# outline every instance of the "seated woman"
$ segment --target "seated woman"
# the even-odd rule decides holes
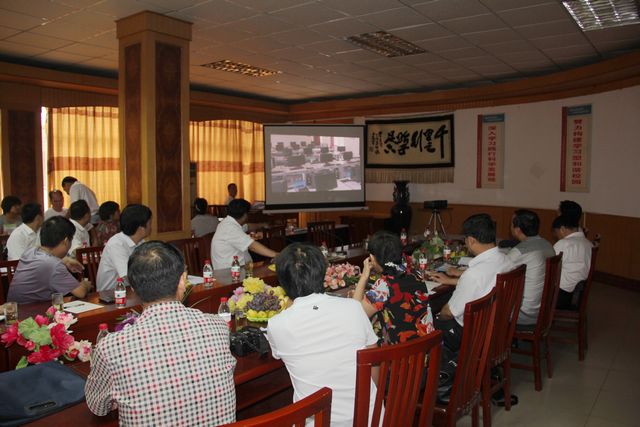
[[[404,342],[410,339],[427,334],[428,292],[425,285],[409,274],[405,274],[401,265],[402,255],[402,246],[399,236],[386,231],[379,231],[372,236],[368,246],[370,257],[364,260],[361,278],[356,286],[353,298],[360,301],[365,311],[370,318],[375,316],[374,323],[378,323],[377,332],[381,339],[378,344],[394,344]],[[364,290],[372,270],[380,276],[374,283],[370,291]]]
[[[215,232],[219,222],[217,217],[212,215],[207,212],[208,206],[207,200],[203,198],[196,198],[194,202],[194,206],[196,214],[191,221],[191,227],[194,237],[200,237],[207,234]]]
[[[120,209],[119,204],[113,201],[107,201],[100,205],[98,213],[100,217],[100,220],[95,228],[96,232],[94,242],[94,246],[104,246],[110,237],[120,232],[120,227],[119,223],[120,215]]]

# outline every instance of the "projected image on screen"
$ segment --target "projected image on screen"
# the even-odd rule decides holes
[[[364,146],[364,132],[362,126],[333,126],[311,125],[307,126],[285,125],[264,125],[265,149],[265,187],[266,205],[275,209],[294,207],[310,208],[316,205],[351,206],[364,203],[363,161],[362,157]]]

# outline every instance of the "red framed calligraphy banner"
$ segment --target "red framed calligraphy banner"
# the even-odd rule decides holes
[[[372,120],[366,122],[367,141],[366,156],[366,174],[367,182],[391,182],[397,180],[407,180],[420,183],[453,182],[454,150],[454,115],[448,115],[410,119],[390,120]]]
[[[563,107],[562,112],[562,138],[561,161],[560,191],[567,192],[589,192],[590,172],[591,142],[592,134],[591,135],[592,112],[591,105],[580,105],[582,106]]]
[[[492,115],[478,115],[477,146],[477,167],[476,188],[504,188],[504,160],[505,138],[505,114],[494,114]]]

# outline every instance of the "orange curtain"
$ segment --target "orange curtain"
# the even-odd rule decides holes
[[[236,183],[238,187],[238,196],[247,200],[252,203],[257,200],[264,200],[264,146],[262,125],[257,123],[235,120],[215,120],[215,121],[190,122],[190,159],[197,164],[197,196],[206,198],[210,204],[223,204],[228,196],[227,185],[232,182]]]
[[[74,176],[93,190],[99,203],[111,200],[121,203],[120,180],[120,152],[118,132],[118,109],[113,107],[97,106],[85,107],[49,108],[48,176],[49,189],[61,188],[61,181],[66,176]],[[69,207],[69,199],[65,192],[65,206]]]

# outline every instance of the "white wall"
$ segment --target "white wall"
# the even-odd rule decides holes
[[[479,109],[455,110],[455,171],[454,184],[410,184],[411,202],[439,199],[447,199],[451,203],[492,205],[555,209],[560,200],[574,200],[581,204],[585,211],[635,217],[640,217],[640,86],[597,94],[560,100]],[[560,192],[560,171],[562,106],[591,104],[593,114],[591,180],[590,193],[576,193]],[[475,189],[476,178],[477,114],[505,113],[506,146],[505,151],[505,189]],[[378,201],[392,201],[393,184],[366,184],[367,200]]]

